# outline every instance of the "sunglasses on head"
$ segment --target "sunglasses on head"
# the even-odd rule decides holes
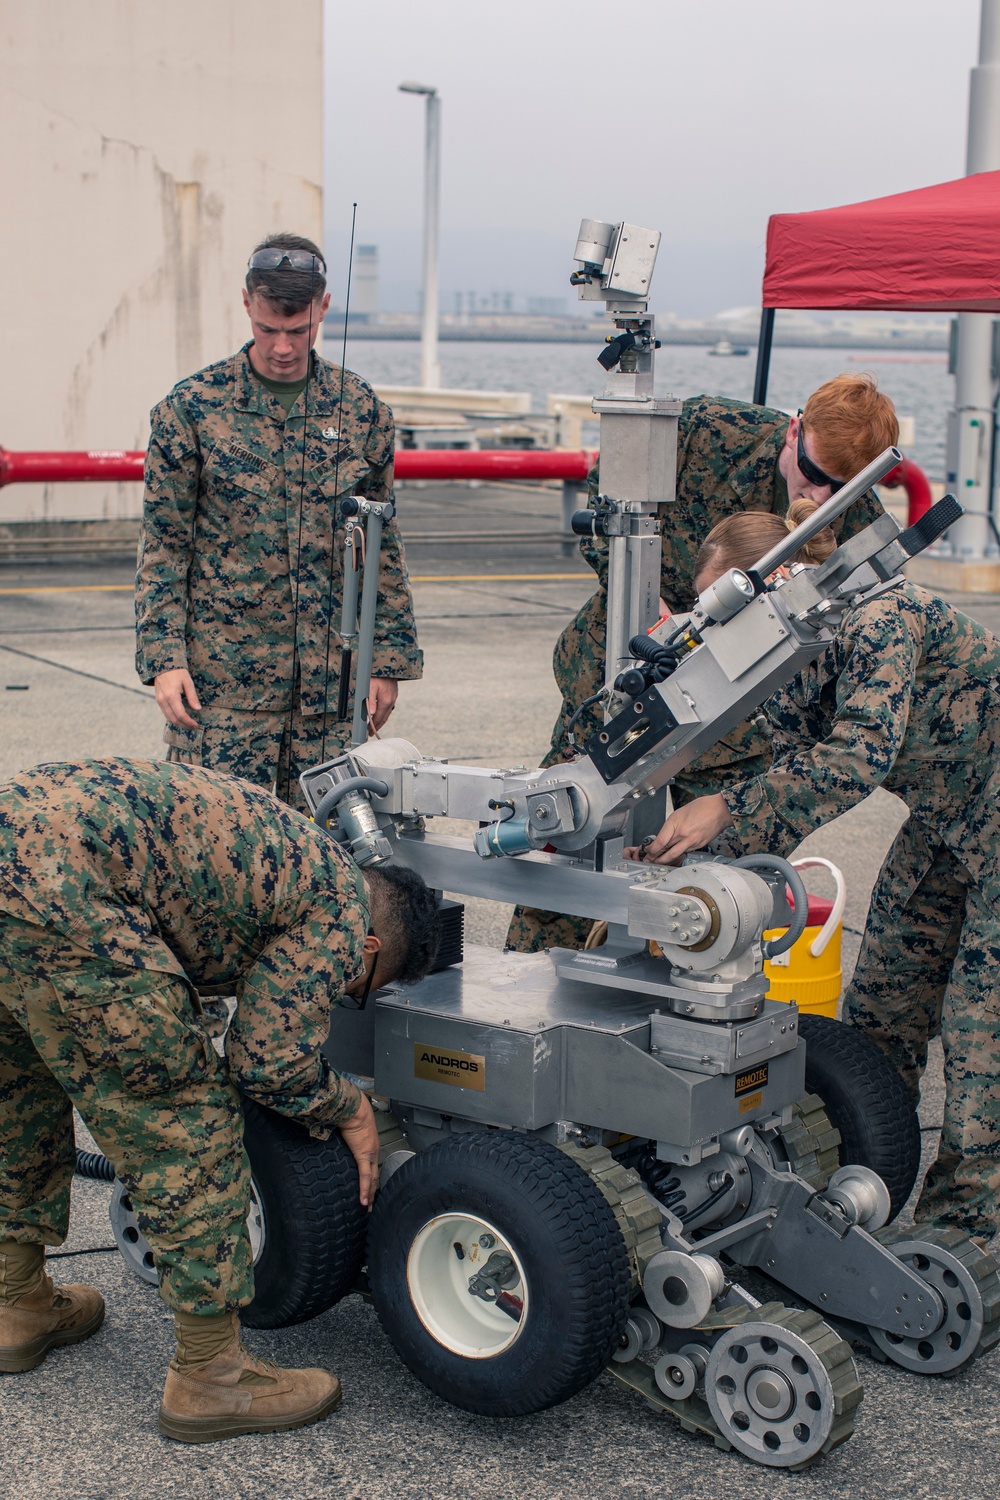
[[[248,261],[248,269],[265,270],[276,270],[286,262],[291,269],[303,271],[310,271],[322,274],[326,272],[326,264],[321,257],[304,250],[290,250],[279,247],[268,247],[254,252]]]
[[[823,470],[810,459],[806,453],[804,443],[804,431],[801,419],[802,415],[801,409],[798,414],[799,422],[797,448],[797,463],[801,473],[808,482],[817,486],[829,487],[832,493],[839,491],[843,486],[845,481],[836,480],[827,475]]]

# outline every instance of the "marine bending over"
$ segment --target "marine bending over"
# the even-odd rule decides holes
[[[361,1201],[370,1204],[377,1182],[378,1138],[370,1103],[324,1056],[334,1010],[345,993],[364,1001],[373,982],[419,979],[433,963],[440,935],[435,900],[417,874],[400,869],[360,871],[329,835],[262,789],[204,769],[160,763],[103,760],[28,770],[0,789],[0,1373],[36,1367],[50,1348],[89,1337],[100,1326],[105,1305],[88,1287],[54,1288],[44,1269],[44,1249],[66,1238],[75,1155],[71,1110],[75,1104],[126,1189],[154,1254],[162,1298],[174,1312],[178,1351],[168,1371],[160,1422],[166,1435],[192,1442],[298,1426],[323,1416],[340,1401],[340,1382],[326,1371],[281,1371],[253,1359],[240,1344],[238,1314],[255,1295],[249,1236],[250,1171],[243,1143],[242,1093],[321,1138],[339,1130],[357,1163]],[[202,1022],[197,990],[203,985],[237,994],[222,1060]]]

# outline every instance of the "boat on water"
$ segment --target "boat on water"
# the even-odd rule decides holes
[[[722,338],[716,344],[707,350],[708,355],[724,357],[745,356],[750,352],[747,346],[734,346],[728,339]]]

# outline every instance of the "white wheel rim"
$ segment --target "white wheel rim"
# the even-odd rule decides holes
[[[410,1299],[423,1326],[433,1338],[451,1352],[470,1359],[492,1359],[511,1347],[525,1328],[529,1307],[528,1287],[523,1267],[515,1249],[501,1232],[488,1221],[473,1214],[453,1213],[436,1216],[422,1227],[414,1239],[407,1258],[406,1273]],[[470,1282],[499,1257],[509,1257],[509,1265],[503,1269],[502,1305],[470,1292]]]
[[[157,1285],[158,1277],[151,1248],[139,1228],[137,1217],[129,1197],[120,1181],[116,1180],[109,1211],[112,1230],[119,1250],[131,1270],[149,1285]],[[251,1178],[251,1201],[246,1223],[251,1247],[252,1264],[256,1265],[262,1252],[267,1232],[264,1208],[255,1183]]]
[[[263,1205],[254,1181],[251,1177],[250,1191],[251,1199],[249,1212],[246,1220],[251,1248],[252,1264],[256,1265],[260,1257],[266,1237],[266,1221]]]

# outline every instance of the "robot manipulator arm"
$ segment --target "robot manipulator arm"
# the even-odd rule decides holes
[[[392,857],[392,844],[385,834],[388,825],[411,830],[427,818],[442,817],[479,823],[473,846],[483,859],[543,849],[553,838],[570,836],[588,821],[589,803],[585,787],[575,781],[573,765],[561,769],[556,783],[544,771],[504,770],[456,765],[423,757],[408,740],[372,740],[304,773],[300,780],[314,817],[350,848],[359,864],[380,863]],[[582,762],[583,775],[590,769]]]

